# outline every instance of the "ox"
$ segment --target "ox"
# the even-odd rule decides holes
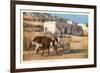
[[[42,55],[44,54],[44,50],[47,50],[48,51],[48,55],[50,55],[50,47],[54,47],[53,48],[55,51],[57,55],[57,46],[58,42],[57,44],[58,40],[57,38],[52,38],[45,36],[39,36],[35,37],[32,41],[32,45],[36,45],[36,46],[35,50],[38,55],[38,51],[41,50],[42,50],[41,56]]]

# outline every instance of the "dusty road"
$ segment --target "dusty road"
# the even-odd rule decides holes
[[[23,57],[24,61],[28,61],[37,60],[41,60],[54,59],[77,59],[88,58],[88,50],[86,49],[82,50],[79,49],[75,50],[70,50],[69,52],[65,51],[60,51],[62,50],[58,51],[59,53],[57,56],[54,52],[50,52],[50,55],[47,54],[47,52],[45,52],[44,56],[41,56],[41,52],[38,54],[37,54],[33,51],[24,51]]]

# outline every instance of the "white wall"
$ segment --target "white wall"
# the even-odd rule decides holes
[[[51,33],[55,33],[56,30],[56,22],[55,21],[46,22],[44,23],[44,30],[45,30],[45,28],[47,28],[47,30],[46,31],[52,32]],[[45,32],[45,31],[44,32]]]
[[[8,0],[0,0],[0,73],[11,73],[9,72],[10,66],[10,1]],[[100,38],[98,38],[97,44],[98,42],[97,51],[98,49],[97,53],[98,57],[97,58],[98,62],[97,63],[97,68],[90,68],[76,69],[60,70],[48,71],[34,72],[35,73],[48,73],[46,72],[51,73],[62,73],[60,72],[65,73],[99,73],[100,71],[100,45],[99,47],[100,40],[99,42]],[[80,4],[96,5],[97,5],[97,14],[98,12],[97,18],[97,22],[98,26],[97,24],[98,37],[100,37],[100,33],[99,35],[100,29],[100,0],[33,0],[35,1],[39,1],[52,2],[65,3]],[[33,73],[32,71],[31,73]]]

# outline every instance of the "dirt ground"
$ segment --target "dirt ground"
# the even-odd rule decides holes
[[[47,52],[46,50],[44,56],[41,56],[41,52],[40,50],[39,54],[35,54],[37,53],[33,50],[35,48],[32,48],[29,50],[23,52],[23,60],[25,61],[40,60],[56,59],[77,59],[88,58],[88,37],[86,36],[71,36],[71,40],[67,42],[71,43],[70,44],[70,51],[66,51],[61,48],[58,49],[58,53],[60,54],[56,55],[53,49],[50,49],[50,55],[47,54]],[[66,39],[65,41],[67,41]]]
[[[41,54],[36,54],[36,53],[32,51],[28,51],[24,52],[23,58],[25,62],[26,61],[38,60],[42,60],[55,59],[77,59],[88,58],[87,51],[89,50],[85,49],[86,50],[70,50],[70,52],[66,53],[68,52],[62,53],[64,52],[59,52],[59,54],[57,55],[52,52],[51,52],[49,56],[46,52],[44,56],[41,56]]]

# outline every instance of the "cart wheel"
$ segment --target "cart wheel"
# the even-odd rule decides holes
[[[64,47],[66,53],[69,53],[70,51],[70,45],[68,44],[67,43]]]

